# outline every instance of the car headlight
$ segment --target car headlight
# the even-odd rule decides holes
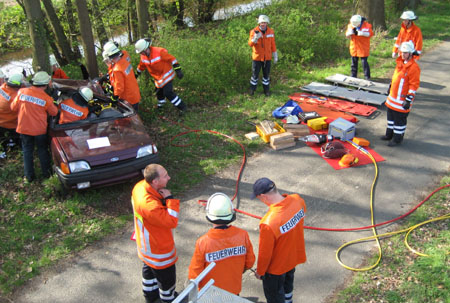
[[[85,161],[78,161],[74,162],[70,162],[69,165],[70,171],[73,173],[79,172],[86,171],[91,169],[89,164]]]
[[[136,158],[140,158],[145,156],[153,154],[154,150],[156,151],[156,147],[155,149],[153,145],[147,145],[138,149]]]

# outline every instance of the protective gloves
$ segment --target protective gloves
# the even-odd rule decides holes
[[[277,51],[276,51],[272,53],[273,61],[273,62],[275,65],[278,61],[278,56]]]
[[[136,70],[135,77],[136,79],[140,76],[142,72],[140,70]]]
[[[393,59],[397,58],[397,53],[395,52],[392,53],[392,58],[395,58]]]
[[[354,35],[358,35],[358,31],[357,28],[353,28],[353,33]]]
[[[259,39],[260,38],[262,37],[262,33],[259,31],[255,31],[254,35],[252,39],[252,42],[256,44]]]
[[[181,68],[179,68],[175,70],[176,74],[179,79],[181,79],[185,76],[184,75],[182,71]]]
[[[419,52],[416,50],[414,50],[413,55],[416,56],[420,56]]]
[[[363,36],[367,37],[371,34],[369,32],[361,31],[357,31],[357,35],[359,36]]]
[[[406,110],[410,109],[410,107],[414,97],[413,95],[407,95],[404,102],[403,101],[402,107]]]

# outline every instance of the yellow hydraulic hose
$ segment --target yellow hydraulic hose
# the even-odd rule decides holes
[[[344,244],[337,249],[336,254],[336,258],[338,263],[343,267],[350,270],[355,271],[366,271],[370,270],[374,268],[379,264],[382,257],[382,251],[380,243],[379,238],[391,236],[405,232],[406,232],[404,242],[408,249],[412,252],[418,255],[422,256],[427,257],[428,255],[421,253],[410,247],[407,240],[410,233],[416,228],[423,225],[436,221],[448,219],[450,218],[450,213],[442,216],[422,222],[413,226],[397,231],[380,234],[377,234],[376,227],[372,227],[373,236],[353,240]],[[345,265],[340,259],[340,253],[342,249],[352,244],[374,239],[376,241],[378,250],[378,257],[375,263],[367,267],[361,268],[356,268]],[[373,197],[374,189],[378,176],[378,167],[376,161],[372,155],[365,149],[351,141],[347,140],[346,141],[365,154],[371,159],[374,165],[375,169],[375,175],[372,184],[370,194],[370,203],[371,221],[371,225],[375,225],[374,219],[373,202]]]

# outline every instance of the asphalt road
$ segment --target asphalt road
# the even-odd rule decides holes
[[[380,115],[374,119],[361,118],[357,126],[357,136],[369,139],[372,148],[387,160],[379,163],[379,177],[375,193],[375,214],[377,223],[388,220],[403,214],[435,188],[442,175],[448,172],[450,161],[450,124],[449,120],[450,106],[449,96],[450,42],[444,42],[432,51],[425,54],[419,62],[422,70],[420,87],[413,110],[409,117],[404,143],[400,146],[391,148],[378,138],[384,133],[386,124],[386,107],[380,108]],[[341,170],[334,170],[303,143],[298,142],[296,146],[285,150],[275,151],[268,148],[266,152],[250,158],[242,177],[240,209],[259,215],[265,214],[266,208],[260,201],[249,199],[253,182],[259,177],[266,176],[274,180],[281,191],[286,193],[297,192],[305,199],[308,209],[305,224],[311,226],[336,228],[355,227],[370,225],[369,195],[374,173],[373,164]],[[14,302],[144,302],[141,292],[141,263],[136,254],[135,243],[129,239],[133,229],[131,225],[122,232],[86,250],[81,254],[63,262],[52,270],[37,277],[19,291]],[[321,303],[353,274],[336,263],[335,251],[343,242],[370,235],[370,231],[358,232],[330,232],[305,230],[308,262],[298,266],[295,277],[294,302]],[[205,219],[203,208],[196,201],[200,199],[207,199],[210,194],[221,191],[233,196],[238,167],[232,167],[208,180],[182,197],[179,225],[175,232],[175,239],[179,256],[177,267],[178,280],[177,291],[182,289],[187,276],[187,270],[197,237],[206,232],[209,226]],[[365,244],[352,246],[344,251],[343,260],[347,265],[359,267],[375,244],[370,242]],[[254,302],[265,302],[261,283],[249,272],[244,275],[242,295]],[[257,252],[258,245],[258,220],[239,214],[235,225],[247,229]],[[378,230],[382,233],[394,227],[389,226]]]

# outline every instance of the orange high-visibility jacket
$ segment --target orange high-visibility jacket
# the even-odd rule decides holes
[[[118,96],[119,98],[127,101],[131,104],[135,104],[140,102],[141,97],[138,84],[136,79],[132,65],[129,60],[129,56],[125,53],[116,64],[115,62],[112,66],[112,70],[110,74],[110,82],[114,89],[114,95]]]
[[[18,112],[18,122],[16,130],[17,133],[33,136],[44,135],[47,131],[47,113],[52,116],[54,116],[58,113],[58,109],[54,104],[52,98],[41,89],[34,86],[26,88],[22,88],[19,90],[17,95],[11,104],[11,110]]]
[[[60,118],[59,123],[61,124],[68,123],[84,119],[88,116],[89,112],[89,111],[88,107],[83,107],[75,103],[76,102],[72,99],[67,99],[62,102],[61,102],[59,106],[60,110]]]
[[[54,79],[69,79],[69,78],[66,74],[61,68],[58,68],[53,72],[52,77]]]
[[[276,51],[275,35],[273,30],[267,26],[266,32],[263,35],[257,42],[256,44],[252,42],[253,36],[255,35],[255,31],[258,31],[262,33],[258,26],[254,27],[250,32],[248,43],[249,46],[252,47],[252,60],[257,61],[266,61],[272,59],[272,53]]]
[[[351,57],[368,57],[370,53],[370,40],[373,35],[372,25],[366,21],[364,21],[361,26],[357,30],[370,33],[368,37],[365,36],[351,35],[349,49]],[[350,22],[347,27],[347,32],[352,30],[354,28]]]
[[[18,92],[18,89],[10,87],[4,82],[0,87],[0,127],[11,129],[16,129],[17,126],[18,114],[17,112],[11,110],[10,106]]]
[[[412,95],[414,101],[415,94],[419,87],[420,83],[420,68],[416,61],[413,59],[410,60],[405,64],[401,57],[396,59],[397,65],[392,78],[391,85],[390,93],[386,101],[386,106],[395,111],[405,113],[409,112],[412,108],[414,102],[411,102],[410,108],[406,111],[402,106],[403,102],[404,102],[407,95]]]
[[[141,72],[147,68],[148,71],[153,78],[156,87],[160,88],[164,87],[167,83],[174,79],[175,75],[173,65],[178,63],[177,59],[173,55],[169,54],[167,50],[163,48],[157,47],[150,47],[150,55],[149,57],[141,53],[140,62],[137,69]]]
[[[402,23],[401,28],[396,40],[395,44],[394,44],[392,52],[396,52],[394,53],[400,52],[399,49],[402,43],[405,42],[411,41],[414,43],[415,49],[419,54],[421,54],[423,45],[423,40],[421,31],[419,27],[414,24],[414,21],[411,26],[408,28]]]
[[[172,266],[178,259],[172,233],[172,229],[176,228],[178,223],[179,204],[179,200],[175,199],[165,199],[166,206],[162,205],[163,197],[144,180],[136,184],[132,192],[132,201],[134,213],[134,219],[136,240],[138,255],[141,260],[149,266],[156,269],[163,269]]]
[[[257,265],[257,273],[262,276],[266,273],[280,275],[293,269],[296,265],[306,262],[306,258],[303,227],[304,223],[304,217],[306,213],[306,206],[304,200],[296,193],[291,195],[282,195],[286,198],[278,203],[270,205],[269,210],[261,220],[260,225],[259,249]]]
[[[213,228],[197,240],[194,253],[189,268],[188,279],[195,279],[211,262],[215,262],[216,266],[212,270],[200,283],[200,288],[204,286],[211,278],[215,280],[214,285],[235,294],[239,294],[242,287],[242,275],[245,270],[251,268],[255,261],[255,257],[248,233],[244,230],[230,225],[228,228],[224,229]]]

